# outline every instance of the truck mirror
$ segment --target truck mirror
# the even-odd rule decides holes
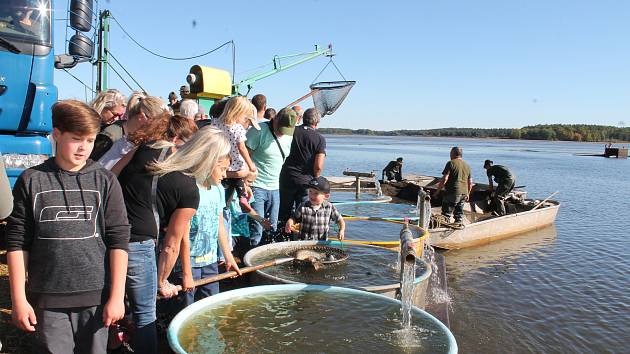
[[[93,9],[93,0],[72,0],[70,4],[70,26],[77,31],[88,32],[92,29]]]
[[[60,55],[56,55],[55,57],[55,61],[54,62],[55,68],[60,69],[72,68],[78,64],[78,60],[77,60],[72,56],[64,54]]]
[[[77,56],[83,58],[92,58],[94,53],[94,44],[89,38],[82,34],[77,32],[76,34],[71,37],[69,42],[68,49],[68,53],[73,56]]]

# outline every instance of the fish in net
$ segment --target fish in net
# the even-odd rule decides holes
[[[348,257],[348,254],[344,251],[333,247],[316,245],[312,246],[300,247],[296,249],[289,250],[286,255],[294,258],[294,266],[311,267],[318,271],[323,265],[333,264],[345,261]]]

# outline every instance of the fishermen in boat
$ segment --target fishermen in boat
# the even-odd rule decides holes
[[[501,216],[506,215],[505,204],[504,205],[505,200],[514,187],[515,185],[515,178],[511,171],[507,167],[500,165],[493,165],[493,161],[489,160],[485,160],[483,168],[487,170],[488,182],[489,186],[488,190],[491,194],[493,191],[493,183],[492,179],[494,176],[494,180],[497,184],[497,186],[493,196],[495,210],[491,213],[496,216]]]
[[[391,181],[394,180],[398,182],[403,180],[402,176],[402,172],[403,158],[399,157],[394,161],[390,161],[386,167],[382,171],[382,180],[385,180],[385,177],[387,177],[387,181]]]
[[[470,167],[462,158],[463,151],[461,147],[453,147],[450,152],[450,161],[447,162],[442,173],[443,176],[438,185],[437,193],[444,189],[445,193],[442,197],[442,215],[449,221],[454,212],[455,224],[463,224],[463,211],[464,203],[469,200],[469,196],[472,188],[472,180]]]

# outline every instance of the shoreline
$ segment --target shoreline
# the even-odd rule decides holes
[[[374,134],[363,134],[341,133],[336,133],[325,131],[329,128],[317,128],[324,135],[329,136],[344,137],[344,136],[363,137],[396,138],[396,137],[409,138],[427,138],[458,139],[483,140],[519,141],[540,142],[550,142],[573,143],[600,144],[606,144],[610,142],[614,144],[623,144],[630,145],[630,141],[619,140],[603,141],[588,141],[566,140],[562,140],[554,139],[556,140],[536,139],[520,139],[504,137],[481,137],[459,136],[420,135],[396,135]]]

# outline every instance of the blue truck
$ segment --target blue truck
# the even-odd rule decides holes
[[[11,186],[25,168],[37,165],[52,155],[53,151],[49,136],[52,132],[51,107],[58,99],[58,93],[53,81],[54,69],[71,67],[82,61],[90,60],[93,50],[92,42],[79,32],[91,29],[92,11],[92,1],[80,0],[72,0],[70,6],[70,26],[77,31],[70,41],[69,48],[70,55],[55,56],[53,49],[53,13],[51,0],[1,0],[0,5],[0,154],[4,160]]]

